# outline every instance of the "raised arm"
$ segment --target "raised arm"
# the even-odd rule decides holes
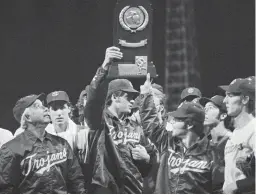
[[[144,84],[144,85],[141,86],[141,93],[139,97],[137,98],[141,98],[139,100],[140,104],[139,105],[141,121],[143,129],[145,136],[149,138],[156,146],[159,150],[160,152],[167,146],[168,138],[168,134],[163,125],[160,124],[160,119],[159,121],[157,110],[154,102],[151,83],[150,80],[150,76],[148,73],[147,78],[147,79]]]
[[[107,92],[108,84],[108,83],[105,78],[108,72],[109,66],[110,66],[113,59],[121,59],[123,54],[121,53],[119,48],[115,47],[110,47],[106,49],[105,58],[102,64],[98,69],[89,86],[88,91],[87,98],[87,102],[84,111],[85,120],[91,130],[92,129],[96,130],[101,127],[102,113],[104,105]]]

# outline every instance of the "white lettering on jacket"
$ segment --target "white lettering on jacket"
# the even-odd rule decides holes
[[[67,159],[67,155],[66,148],[64,148],[63,151],[49,155],[49,153],[47,150],[47,154],[46,158],[36,158],[37,154],[37,153],[34,154],[26,157],[26,158],[21,161],[21,165],[24,165],[26,161],[28,162],[28,166],[27,171],[24,171],[23,173],[26,177],[32,171],[34,171],[39,174],[43,174],[45,171],[49,172],[50,168],[55,165],[66,161]]]
[[[168,164],[170,168],[170,172],[176,174],[179,172],[182,174],[187,171],[200,172],[204,172],[209,171],[210,167],[211,167],[212,161],[210,162],[202,160],[192,159],[188,158],[186,159],[182,159],[182,158],[177,156],[174,150],[169,150],[170,154],[168,158]]]
[[[126,144],[128,142],[139,143],[140,139],[140,133],[136,132],[128,132],[130,133],[120,131],[118,132],[113,132],[111,135],[115,144],[119,144],[121,143]]]

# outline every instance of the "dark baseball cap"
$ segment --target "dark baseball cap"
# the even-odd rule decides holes
[[[154,88],[158,90],[162,93],[164,93],[164,91],[162,86],[155,83],[153,83],[152,86],[152,88]]]
[[[62,101],[69,102],[69,100],[70,102],[69,97],[65,91],[55,91],[53,92],[52,92],[48,94],[46,99],[47,103],[48,104],[54,101]]]
[[[120,90],[121,91],[123,91],[129,93],[139,93],[138,91],[134,89],[132,84],[129,80],[125,79],[114,79],[116,80],[112,80],[109,84],[108,87],[108,91],[107,96],[108,96],[113,93]]]
[[[255,96],[255,84],[254,79],[250,79],[246,78],[245,79],[241,78],[236,78],[238,79],[234,79],[229,85],[226,85],[218,86],[222,89],[227,92],[232,93],[240,93],[244,95],[249,96],[251,98]]]
[[[211,102],[220,109],[221,109],[221,110],[226,112],[226,107],[223,101],[225,97],[224,96],[216,95],[211,98],[210,99],[205,97],[200,98],[199,103],[203,106],[204,106],[209,102]]]
[[[182,101],[188,97],[190,96],[201,97],[202,97],[201,91],[197,88],[193,87],[188,87],[190,88],[186,88],[182,91],[181,96],[181,101]]]
[[[13,114],[15,119],[20,123],[22,114],[24,113],[25,109],[32,105],[37,99],[44,100],[45,96],[45,95],[46,94],[42,93],[38,95],[36,95],[34,94],[23,97],[17,101],[13,109]]]
[[[203,123],[205,119],[205,113],[201,105],[198,104],[193,102],[183,102],[177,109],[177,110],[170,113],[170,115],[174,117],[175,118],[191,118],[193,120]]]

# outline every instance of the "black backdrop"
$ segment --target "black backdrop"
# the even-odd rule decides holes
[[[48,93],[54,90],[64,90],[68,92],[72,102],[76,103],[78,96],[83,87],[90,82],[97,68],[104,58],[105,48],[112,45],[112,23],[113,11],[116,0],[7,0],[1,0],[0,5],[0,87],[1,91],[0,102],[0,127],[14,131],[18,126],[12,115],[12,109],[17,99],[28,94],[44,92]],[[195,18],[202,85],[202,90],[205,95],[212,95],[217,85],[227,83],[236,77],[244,77],[254,74],[254,0],[249,0],[195,0]],[[165,7],[164,0],[152,0],[154,18],[153,25],[153,57],[159,77],[156,81],[160,84],[164,85],[164,41]]]

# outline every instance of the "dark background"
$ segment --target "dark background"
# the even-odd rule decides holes
[[[0,5],[0,63],[1,67],[0,76],[0,87],[1,91],[0,102],[0,126],[14,132],[18,125],[12,114],[12,109],[16,101],[21,97],[29,94],[43,92],[48,93],[55,90],[64,90],[68,93],[73,104],[75,104],[82,89],[90,82],[97,68],[103,62],[105,49],[112,45],[112,23],[115,0],[10,0],[1,0]],[[254,74],[255,53],[254,46],[254,23],[254,0],[195,0],[194,6],[195,10],[195,20],[200,67],[202,92],[206,96],[212,96],[218,85],[227,84],[237,77],[245,77]],[[164,86],[164,76],[165,66],[164,62],[165,42],[164,38],[165,24],[165,0],[152,0],[154,18],[153,23],[153,57],[159,77],[156,81]]]

